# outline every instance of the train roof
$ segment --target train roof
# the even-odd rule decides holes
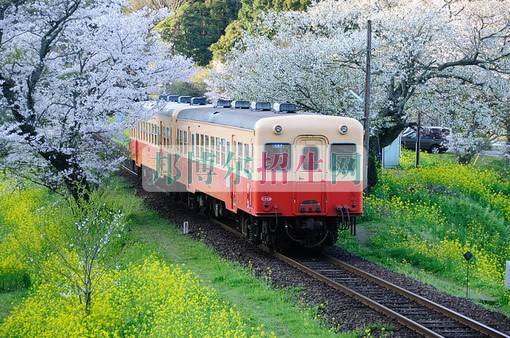
[[[221,108],[210,106],[203,106],[199,107],[189,107],[177,110],[175,108],[177,119],[184,119],[221,125],[249,129],[255,129],[256,124],[259,120],[278,117],[292,117],[306,115],[318,115],[313,113],[276,113],[272,111],[264,111],[245,109]]]

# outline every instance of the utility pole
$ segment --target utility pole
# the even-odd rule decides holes
[[[421,113],[419,110],[418,115],[417,124],[416,139],[416,143],[415,152],[416,156],[415,163],[415,167],[418,168],[420,164],[420,152],[421,132]]]
[[[368,165],[369,147],[370,125],[369,117],[370,105],[370,85],[371,77],[370,79],[371,67],[371,20],[368,20],[367,25],[367,42],[366,65],[365,87],[364,92],[365,92],[364,99],[364,137],[363,141],[364,145],[363,161],[364,169],[364,190],[366,190],[368,183]]]

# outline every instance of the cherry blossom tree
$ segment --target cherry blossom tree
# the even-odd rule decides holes
[[[151,29],[167,12],[150,12],[146,10],[123,15],[127,2],[116,0],[35,0],[31,1],[5,0],[0,2],[0,111],[0,148],[5,155],[3,160],[9,172],[35,181],[61,193],[68,193],[77,201],[86,196],[90,188],[106,174],[116,169],[122,157],[106,140],[114,131],[127,127],[113,119],[114,113],[135,111],[143,113],[138,102],[146,99],[149,93],[160,92],[167,82],[186,78],[194,71],[192,60],[171,53],[171,47],[160,40]],[[142,117],[128,114],[129,121]]]
[[[362,118],[363,107],[360,98],[364,87],[367,21],[372,20],[372,40],[371,131],[378,146],[383,147],[391,143],[419,111],[431,117],[430,122],[443,123],[473,140],[478,133],[497,134],[508,111],[510,86],[510,0],[471,1],[465,0],[450,0],[372,1],[368,0],[342,1],[325,0],[314,4],[305,12],[266,13],[254,34],[245,34],[224,63],[216,62],[210,76],[209,84],[212,95],[253,100],[295,101],[302,109]]]

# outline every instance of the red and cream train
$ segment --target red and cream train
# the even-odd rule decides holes
[[[353,118],[305,113],[297,113],[294,105],[257,102],[219,100],[213,104],[206,104],[205,98],[164,96],[154,104],[158,113],[148,120],[139,122],[130,132],[130,150],[133,167],[142,175],[144,189],[170,192],[180,197],[191,206],[219,217],[228,216],[237,218],[240,230],[252,241],[280,249],[296,246],[320,248],[332,245],[337,241],[339,229],[349,229],[354,233],[356,217],[362,215],[363,174],[362,143],[363,132],[361,124]]]

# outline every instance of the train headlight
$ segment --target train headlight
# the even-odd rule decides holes
[[[280,125],[275,125],[274,128],[274,133],[279,135],[280,134],[282,133],[283,129],[284,128]]]
[[[341,125],[338,129],[341,134],[343,135],[347,133],[349,128],[348,127],[347,125]]]

